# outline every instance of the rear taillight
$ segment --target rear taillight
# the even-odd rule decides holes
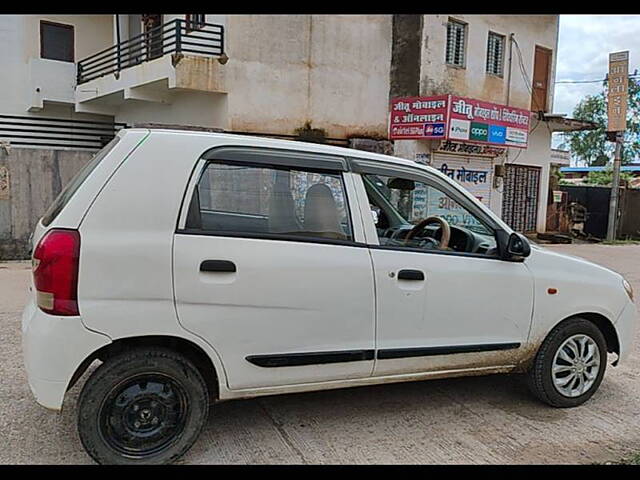
[[[79,315],[77,295],[80,243],[79,231],[63,229],[52,229],[45,234],[38,244],[33,254],[33,270],[34,284],[36,291],[37,303],[40,309],[48,314],[66,316]]]

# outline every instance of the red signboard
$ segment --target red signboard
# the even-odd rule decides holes
[[[523,148],[527,148],[531,111],[452,95],[441,95],[429,97],[406,97],[393,99],[391,103],[390,128],[390,139],[444,139],[475,143]]]
[[[428,97],[409,97],[393,99],[391,105],[391,114],[390,139],[425,139],[444,138],[446,120],[448,105],[448,95]]]

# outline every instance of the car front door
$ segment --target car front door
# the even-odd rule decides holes
[[[361,218],[352,219],[350,212],[360,213],[348,203],[353,186],[344,159],[313,154],[248,148],[226,147],[212,150],[201,159],[186,194],[187,199],[174,241],[174,275],[177,312],[181,325],[210,343],[220,356],[231,389],[240,390],[366,377],[372,375],[374,352],[374,293],[372,263],[364,239]]]
[[[360,197],[365,205],[363,212],[375,274],[377,323],[376,336],[377,359],[374,371],[375,376],[443,370],[478,369],[512,365],[522,356],[530,328],[533,302],[533,279],[525,263],[500,260],[498,255],[494,229],[490,217],[474,202],[444,180],[423,170],[391,171],[372,167],[367,169],[366,162],[359,165]],[[434,216],[444,220],[450,231],[449,245],[441,245],[444,227],[437,219],[420,226],[421,220]],[[374,211],[373,215],[365,215],[368,208]]]

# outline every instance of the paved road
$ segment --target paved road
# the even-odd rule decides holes
[[[213,408],[203,435],[182,462],[187,463],[471,463],[587,463],[614,460],[640,450],[640,356],[637,347],[627,364],[609,369],[598,393],[586,405],[570,410],[548,408],[533,399],[518,376],[491,376],[430,381],[271,397],[225,403]],[[51,413],[36,405],[27,386],[21,358],[19,316],[26,297],[26,286],[30,272],[26,263],[8,263],[0,265],[0,443],[0,463],[92,463],[81,447],[75,426],[76,400],[83,380],[67,396],[62,414]],[[626,275],[640,296],[640,246],[570,245],[551,248],[601,263]]]

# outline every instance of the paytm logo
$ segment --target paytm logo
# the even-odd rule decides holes
[[[451,119],[449,131],[449,138],[456,139],[467,140],[469,139],[471,122],[467,120]]]
[[[488,138],[488,125],[483,123],[473,122],[471,123],[470,138],[472,140],[481,141],[486,142]]]
[[[502,126],[494,125],[490,125],[489,128],[488,141],[493,143],[504,144],[505,142],[506,131],[506,127]]]

